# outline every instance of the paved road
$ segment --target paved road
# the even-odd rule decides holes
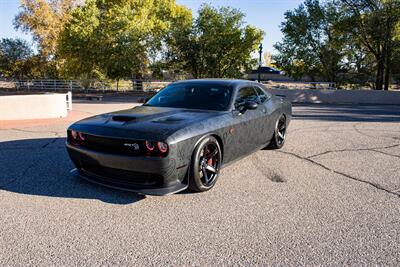
[[[165,197],[142,196],[108,189],[69,177],[68,172],[73,167],[68,158],[64,146],[67,120],[49,124],[3,127],[0,133],[0,265],[162,265],[297,265],[400,265],[400,107],[388,106],[336,106],[313,105],[294,107],[294,117],[285,147],[279,151],[262,150],[222,170],[222,174],[215,188],[209,192],[198,194],[183,193]],[[73,107],[83,116],[130,106],[122,103],[91,104],[81,103]]]

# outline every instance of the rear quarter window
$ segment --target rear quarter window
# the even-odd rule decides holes
[[[269,92],[264,88],[258,87],[260,86],[256,86],[254,87],[258,95],[260,102],[263,103],[272,97],[272,94]]]

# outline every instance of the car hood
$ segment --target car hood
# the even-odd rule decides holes
[[[110,113],[103,114],[84,119],[72,125],[70,128],[76,130],[97,135],[140,139],[152,138],[161,140],[178,130],[204,120],[224,114],[227,112],[202,110],[159,107],[143,106],[138,106],[133,108]]]

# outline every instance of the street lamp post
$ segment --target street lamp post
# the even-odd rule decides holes
[[[262,81],[261,80],[261,75],[262,59],[262,53],[263,47],[262,43],[260,43],[259,48],[259,61],[258,76],[258,82]]]

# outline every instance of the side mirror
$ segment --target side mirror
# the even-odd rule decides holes
[[[252,110],[257,109],[258,105],[256,102],[252,101],[246,101],[245,104],[245,109],[248,110]]]

